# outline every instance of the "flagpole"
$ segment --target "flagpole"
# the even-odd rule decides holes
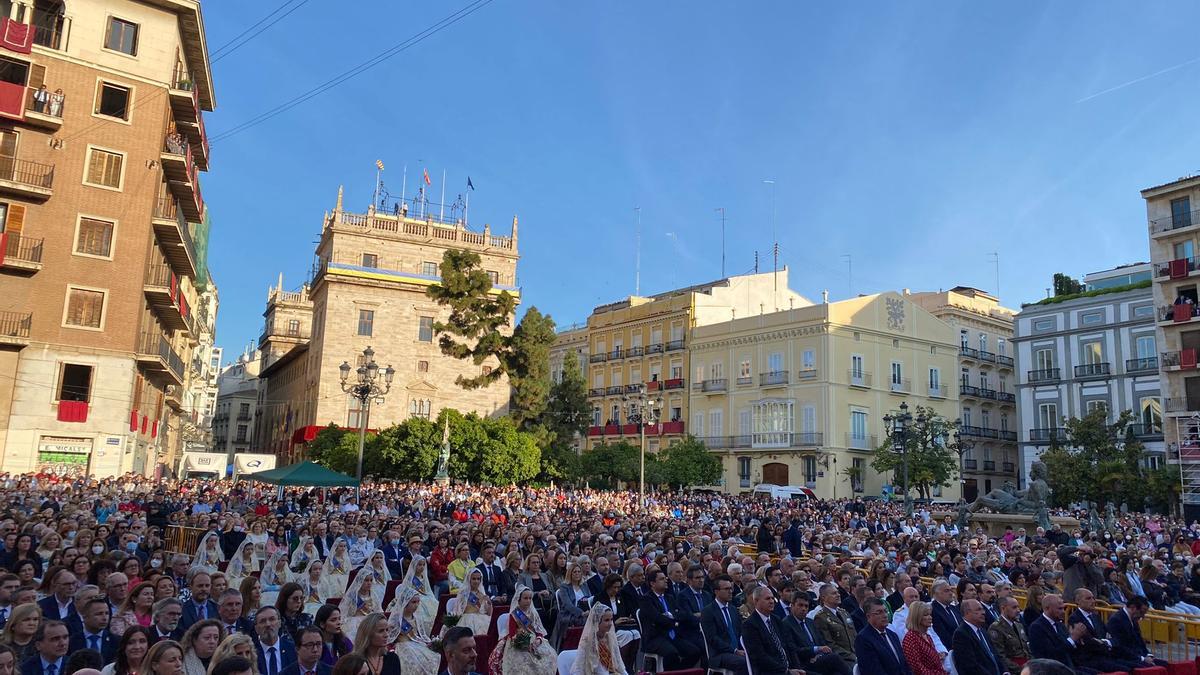
[[[407,165],[405,164],[403,169],[402,190],[401,204],[403,205],[405,199],[406,185],[407,169]]]
[[[465,200],[464,217],[463,219],[464,223],[464,227],[469,226],[469,196],[470,190],[467,190],[465,194]]]
[[[377,163],[377,170],[376,183],[373,197],[372,208],[378,208],[378,203],[380,187],[381,173],[381,169],[379,169]]]
[[[445,190],[445,185],[446,171],[444,168],[443,173],[443,178],[441,191],[439,215],[439,221],[444,221]]]

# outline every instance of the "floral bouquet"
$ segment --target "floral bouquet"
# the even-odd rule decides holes
[[[430,650],[436,653],[441,654],[443,649],[443,643],[441,638],[434,638],[426,645]]]
[[[459,615],[447,614],[443,618],[442,624],[444,628],[452,628],[458,625],[461,617]]]

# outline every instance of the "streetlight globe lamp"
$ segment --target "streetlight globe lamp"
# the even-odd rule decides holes
[[[358,420],[359,436],[356,477],[358,482],[356,489],[356,502],[361,506],[361,490],[363,459],[366,429],[369,423],[371,401],[388,393],[394,377],[395,371],[390,364],[383,371],[383,378],[380,382],[380,369],[374,358],[375,352],[369,345],[362,353],[362,364],[355,369],[356,380],[350,380],[350,372],[352,368],[346,360],[339,366],[341,385],[343,391],[359,402]]]

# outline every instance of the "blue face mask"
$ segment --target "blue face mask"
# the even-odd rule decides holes
[[[137,546],[137,542],[133,541],[131,541],[126,544],[126,549],[131,552],[136,551]]]

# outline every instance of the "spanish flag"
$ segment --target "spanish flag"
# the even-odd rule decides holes
[[[381,171],[384,170],[384,165],[382,161],[383,160],[377,160],[376,163],[377,169]]]
[[[431,180],[429,175],[427,169],[423,169],[423,179],[426,185],[431,185]]]

